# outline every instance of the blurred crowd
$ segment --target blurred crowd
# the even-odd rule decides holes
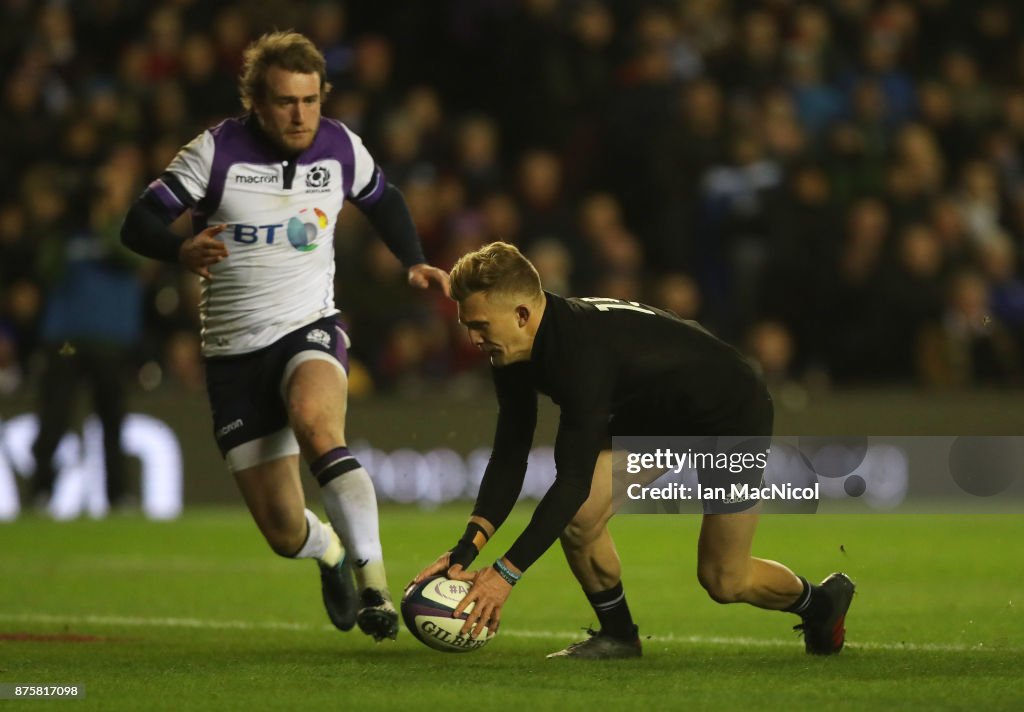
[[[324,52],[333,89],[323,109],[361,135],[387,175],[404,192],[431,262],[447,269],[462,254],[496,238],[514,242],[535,262],[549,291],[644,301],[700,321],[750,354],[772,383],[897,384],[943,387],[1017,384],[1024,373],[1024,262],[1024,9],[1009,0],[759,0],[390,0],[370,3],[267,0],[3,0],[0,4],[0,393],[27,386],[38,354],[91,340],[122,344],[129,359],[126,371],[144,388],[202,389],[196,315],[197,279],[174,266],[134,259],[117,244],[118,223],[130,203],[196,133],[241,110],[235,85],[245,45],[267,29],[294,28],[308,34]],[[351,206],[339,220],[337,295],[354,340],[353,392],[412,391],[435,387],[473,393],[485,368],[456,323],[454,305],[407,289],[402,268]]]

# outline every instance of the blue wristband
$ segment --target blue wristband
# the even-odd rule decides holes
[[[521,579],[521,574],[516,574],[504,564],[502,560],[498,558],[493,565],[493,567],[498,573],[509,585],[513,586]]]

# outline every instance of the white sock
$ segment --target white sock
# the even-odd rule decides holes
[[[329,566],[334,566],[341,560],[345,553],[339,538],[330,525],[323,522],[311,510],[305,509],[305,516],[308,526],[307,540],[293,558],[314,558]]]
[[[359,589],[370,587],[388,592],[379,533],[377,503],[372,481],[365,469],[360,466],[332,479],[321,487],[322,500],[329,519],[343,541],[350,556]]]

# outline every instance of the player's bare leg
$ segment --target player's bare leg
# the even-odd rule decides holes
[[[621,563],[607,525],[613,513],[612,502],[612,452],[603,450],[598,458],[589,496],[561,536],[561,544],[571,570],[581,585],[601,624],[601,630],[590,637],[548,657],[572,657],[598,659],[636,657],[642,653],[636,627],[632,620],[621,583]]]
[[[334,625],[344,631],[350,630],[356,622],[356,596],[350,569],[344,565],[345,553],[337,536],[330,525],[321,522],[317,516],[307,509],[300,480],[298,457],[292,454],[236,471],[234,475],[244,499],[258,527],[272,549],[281,556],[292,558],[315,558],[319,564],[325,605]]]
[[[755,558],[751,554],[753,538],[758,524],[759,513],[755,511],[727,514],[706,514],[703,518],[698,546],[698,580],[714,601],[722,603],[744,602],[766,609],[782,610],[794,603],[802,591],[801,581],[793,572],[778,562]]]
[[[305,352],[293,361],[286,388],[286,403],[290,422],[304,456],[320,485],[324,507],[333,526],[340,536],[348,552],[346,560],[353,564],[360,595],[360,608],[357,619],[360,629],[377,640],[397,637],[398,616],[388,590],[379,535],[376,497],[370,476],[346,447],[345,422],[347,411],[347,376],[338,362],[319,352]]]
[[[612,514],[611,487],[611,452],[602,450],[597,461],[590,494],[561,536],[560,541],[570,568],[586,593],[594,593],[606,590],[618,583],[621,577],[621,563],[607,526]]]
[[[798,627],[804,632],[807,651],[814,654],[832,654],[841,651],[845,635],[844,620],[853,592],[853,583],[843,574],[833,574],[819,586],[814,586],[778,562],[752,557],[751,549],[760,514],[756,510],[738,513],[704,515],[698,546],[698,580],[714,601],[721,603],[743,602],[766,609],[791,611],[802,616],[804,622]]]
[[[260,531],[273,551],[281,556],[290,557],[303,545],[306,537],[305,500],[300,480],[297,456],[288,456],[266,462],[234,472],[234,477],[252,516]]]

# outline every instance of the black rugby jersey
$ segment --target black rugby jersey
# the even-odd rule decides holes
[[[529,360],[491,369],[500,407],[493,451],[473,511],[497,527],[505,520],[521,490],[536,423],[537,392],[548,395],[561,411],[555,446],[556,480],[537,507],[530,524],[507,553],[509,561],[524,571],[554,542],[588,496],[599,450],[609,447],[610,425],[620,435],[753,435],[751,424],[769,399],[764,384],[747,360],[733,347],[706,331],[697,323],[640,303],[603,298],[565,298],[545,292],[547,302]],[[686,427],[687,432],[628,432],[630,422],[660,422],[671,428]]]

